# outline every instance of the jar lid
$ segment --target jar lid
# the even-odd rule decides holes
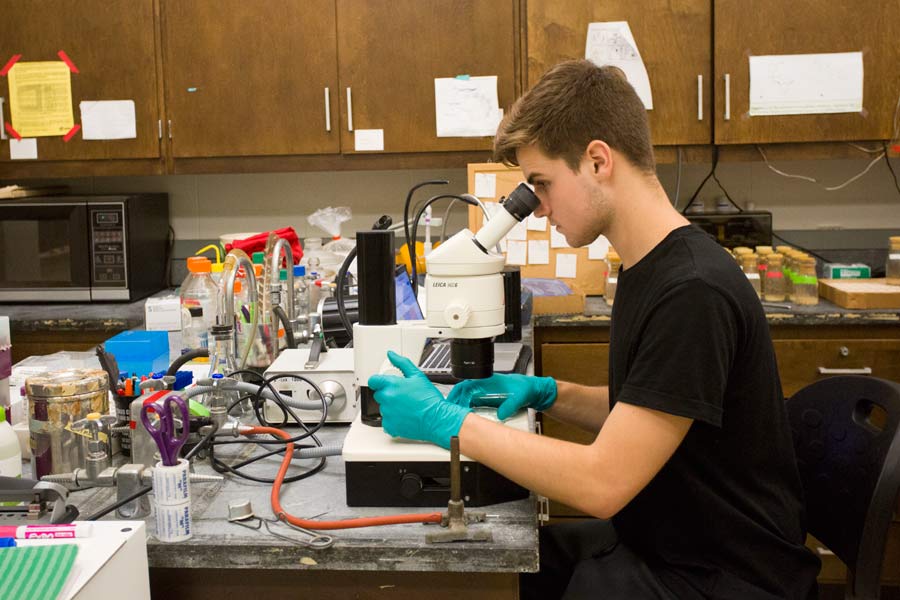
[[[108,375],[102,369],[68,369],[29,376],[25,381],[25,388],[28,396],[43,397],[71,396],[108,389]]]

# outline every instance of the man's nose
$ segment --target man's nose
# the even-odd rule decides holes
[[[540,204],[534,211],[533,215],[536,217],[541,217],[548,216],[550,211],[545,201],[541,200]]]

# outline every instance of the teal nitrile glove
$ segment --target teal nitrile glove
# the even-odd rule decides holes
[[[454,386],[447,398],[448,401],[463,406],[486,406],[497,407],[497,417],[501,420],[507,419],[523,408],[529,407],[541,411],[549,409],[557,398],[557,383],[552,377],[538,377],[515,374],[495,374],[488,378],[462,381]]]
[[[449,450],[451,437],[457,436],[465,418],[472,410],[467,406],[461,406],[447,401],[439,391],[415,365],[412,361],[389,350],[388,357],[391,363],[403,373],[404,377],[389,375],[372,375],[368,381],[368,387],[374,391],[375,400],[379,403],[384,431],[393,437],[401,437],[409,439],[427,441]]]

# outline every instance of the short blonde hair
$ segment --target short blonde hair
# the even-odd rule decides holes
[[[586,60],[573,60],[557,64],[543,75],[536,85],[517,100],[502,121],[494,140],[494,160],[517,167],[516,151],[523,146],[535,145],[550,158],[562,158],[573,171],[577,171],[588,144],[594,140],[601,140],[625,156],[629,162],[641,170],[650,173],[655,172],[655,163],[646,111],[641,100],[620,69],[610,66],[599,67]]]

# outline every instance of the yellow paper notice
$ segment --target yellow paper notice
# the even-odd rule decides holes
[[[48,136],[62,136],[69,132],[74,125],[71,88],[71,72],[65,63],[61,61],[46,62],[17,62],[8,73],[9,79],[10,111],[13,128],[24,138]]]

